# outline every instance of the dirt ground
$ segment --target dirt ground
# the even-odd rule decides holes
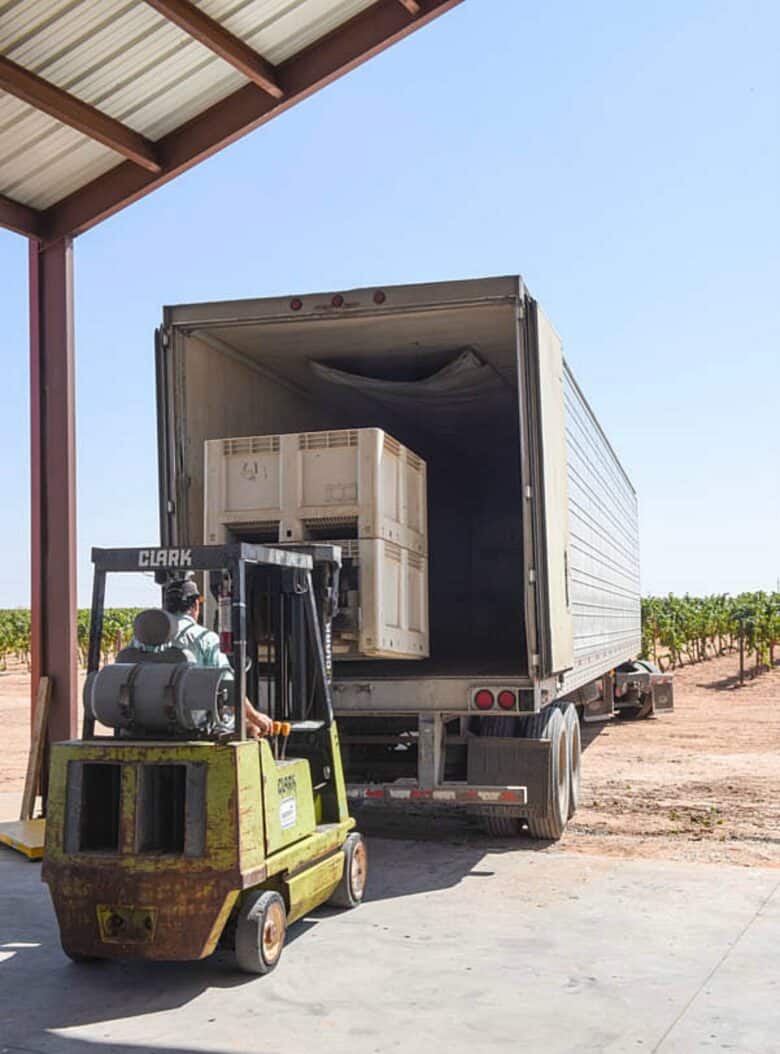
[[[584,728],[583,791],[580,807],[561,844],[563,851],[606,853],[632,857],[663,857],[689,862],[694,860],[780,867],[780,667],[763,673],[740,688],[736,686],[737,656],[729,655],[675,671],[675,711],[670,715],[639,722],[610,721],[605,725]]]
[[[675,713],[641,722],[613,721],[584,728],[583,787],[580,807],[561,842],[547,851],[596,854],[780,867],[780,666],[739,688],[734,686],[737,658],[732,655],[679,670],[675,676]],[[18,669],[0,674],[0,726],[3,730],[3,748],[0,763],[0,793],[22,791],[29,738],[29,679],[25,671]]]

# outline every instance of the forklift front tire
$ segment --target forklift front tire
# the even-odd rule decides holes
[[[285,904],[278,892],[257,890],[246,897],[239,912],[235,935],[235,952],[238,965],[242,971],[259,975],[270,973],[280,960],[286,936],[287,920]]]
[[[343,849],[344,855],[344,870],[339,884],[329,900],[330,905],[345,908],[353,908],[362,902],[365,890],[367,875],[367,850],[365,841],[360,833],[353,832],[346,838]]]

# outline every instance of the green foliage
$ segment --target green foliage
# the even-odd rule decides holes
[[[22,609],[0,609],[0,669],[6,669],[9,660],[23,662],[29,665],[30,647],[30,611]],[[136,608],[117,608],[104,610],[104,627],[102,643],[104,660],[130,641],[132,634],[133,621],[140,609]],[[77,613],[77,643],[80,663],[86,664],[89,635],[90,612],[87,608]]]
[[[756,667],[773,662],[773,649],[780,641],[780,593],[754,592],[732,596],[725,594],[702,597],[683,596],[647,597],[642,600],[642,635],[643,657],[652,659],[664,668],[674,668],[732,651],[742,643],[746,653],[754,653]]]

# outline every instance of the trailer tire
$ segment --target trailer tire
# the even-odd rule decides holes
[[[478,816],[479,823],[484,833],[491,837],[498,838],[508,838],[518,836],[521,832],[521,821],[515,815],[507,815],[505,811],[497,808],[492,812],[481,812]],[[506,738],[515,737],[517,721],[509,717],[493,716],[486,716],[479,719],[479,735],[484,736]]]
[[[572,702],[560,706],[563,716],[568,745],[569,762],[568,766],[569,780],[569,797],[568,818],[572,817],[579,805],[581,786],[581,734],[579,718],[576,707]]]
[[[278,892],[265,890],[258,890],[251,893],[245,898],[238,915],[235,936],[235,952],[238,965],[243,972],[254,974],[268,974],[276,967],[281,957],[287,929],[286,905]]]
[[[562,836],[569,818],[569,793],[570,789],[568,740],[562,711],[557,707],[551,706],[528,718],[525,727],[525,738],[550,741],[550,778],[547,797],[547,807],[544,814],[529,814],[528,819],[528,830],[532,838],[556,841]]]
[[[636,706],[616,708],[618,718],[622,720],[639,720],[648,718],[652,714],[653,706],[652,692],[640,693],[639,702]]]
[[[366,844],[361,834],[353,832],[346,839],[343,847],[344,859],[344,868],[341,880],[327,903],[335,906],[345,908],[354,908],[362,902],[364,896],[367,877],[367,864],[368,860]]]
[[[506,815],[502,815],[480,814],[479,821],[483,831],[488,835],[495,838],[504,838],[515,837],[521,833],[521,822],[517,817]]]

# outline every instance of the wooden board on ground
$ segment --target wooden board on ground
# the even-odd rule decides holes
[[[39,783],[45,744],[45,736],[51,693],[51,680],[45,676],[40,678],[37,695],[32,734],[20,816],[21,821],[32,820]]]
[[[36,819],[34,820],[23,820],[0,823],[0,843],[22,853],[32,860],[39,860],[43,857],[45,840],[45,819]]]
[[[32,819],[37,795],[44,752],[46,729],[51,692],[51,680],[47,677],[41,677],[39,684],[26,775],[19,821],[0,823],[0,843],[22,853],[30,859],[39,860],[43,856],[45,837],[45,819]]]

